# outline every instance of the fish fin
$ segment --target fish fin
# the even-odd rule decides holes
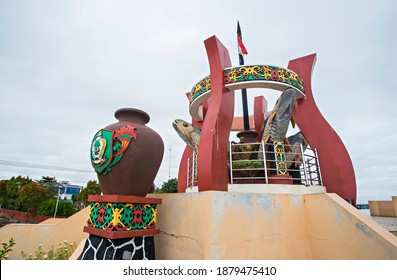
[[[268,144],[268,142],[270,138],[270,134],[268,134],[264,140],[265,145],[267,142]]]
[[[290,119],[292,127],[295,128],[296,123],[295,118],[291,113],[291,119]]]
[[[191,136],[189,132],[186,132],[185,134],[189,142],[190,140],[191,142]]]
[[[263,122],[261,126],[260,132],[261,131],[263,133],[265,129],[265,122]]]
[[[272,122],[277,113],[277,110],[274,110],[272,114],[271,114],[269,118],[268,123]]]
[[[289,145],[291,145],[288,139],[285,137],[283,143],[284,141],[284,146],[285,152],[291,151],[291,146]]]

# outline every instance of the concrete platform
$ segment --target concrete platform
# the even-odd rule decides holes
[[[326,193],[326,190],[324,186],[316,186],[294,185],[270,184],[228,184],[228,192],[251,193],[277,194],[311,194]]]
[[[383,260],[391,259],[397,260],[397,238],[374,220],[358,210],[336,194],[328,193],[300,193],[295,194],[287,193],[259,193],[210,191],[174,194],[151,194],[150,196],[162,198],[162,204],[158,206],[157,225],[161,231],[155,238],[156,246],[156,259],[171,260],[195,259],[214,260],[243,260],[252,259],[263,260],[267,259],[280,260]],[[284,188],[278,188],[275,192],[282,192]],[[290,193],[294,187],[288,186]]]
[[[397,217],[387,217],[375,216],[371,216],[371,218],[384,228],[389,231],[395,233],[393,234],[397,235]]]
[[[326,190],[324,186],[316,186],[294,185],[270,184],[228,184],[228,192],[249,193],[277,194],[309,194],[326,193]],[[197,186],[193,187],[186,188],[186,193],[194,193],[199,191]]]

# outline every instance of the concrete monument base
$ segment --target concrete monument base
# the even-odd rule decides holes
[[[336,194],[324,193],[319,186],[317,192],[313,189],[302,189],[294,193],[286,193],[283,187],[277,191],[271,186],[268,193],[252,193],[211,191],[173,194],[150,194],[151,197],[162,198],[162,203],[158,208],[158,225],[161,231],[156,237],[156,259],[277,259],[305,259],[397,259],[397,238],[366,215],[362,213]],[[288,185],[289,191],[294,192],[294,186]]]

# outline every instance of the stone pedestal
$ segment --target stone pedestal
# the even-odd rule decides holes
[[[94,235],[91,234],[87,240],[80,260],[154,260],[155,258],[154,236],[139,236],[131,238],[110,239]]]
[[[116,195],[97,195],[93,196],[89,196],[90,206],[89,216],[84,231],[90,234],[87,240],[82,254],[81,259],[86,260],[127,260],[134,259],[138,260],[149,259],[155,259],[154,239],[154,235],[161,231],[156,227],[157,205],[161,203],[161,199],[132,196]]]

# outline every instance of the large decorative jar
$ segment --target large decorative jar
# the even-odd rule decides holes
[[[90,206],[87,224],[82,231],[89,233],[81,258],[85,260],[146,259],[155,259],[154,251],[154,235],[159,233],[160,229],[156,228],[157,206],[162,203],[160,198],[146,197],[147,193],[152,189],[153,183],[161,163],[165,146],[160,136],[153,130],[146,125],[150,119],[149,115],[142,110],[130,108],[124,108],[116,111],[115,116],[118,121],[98,131],[93,138],[90,151],[92,165],[97,173],[103,195],[90,195],[88,199]]]
[[[115,111],[115,116],[118,122],[109,125],[103,129],[99,130],[94,136],[91,147],[91,161],[94,168],[97,173],[103,194],[106,195],[114,194],[119,195],[126,195],[145,196],[150,190],[161,163],[164,151],[164,145],[162,139],[156,132],[146,125],[150,119],[149,115],[145,112],[141,110],[132,108],[123,108]]]

